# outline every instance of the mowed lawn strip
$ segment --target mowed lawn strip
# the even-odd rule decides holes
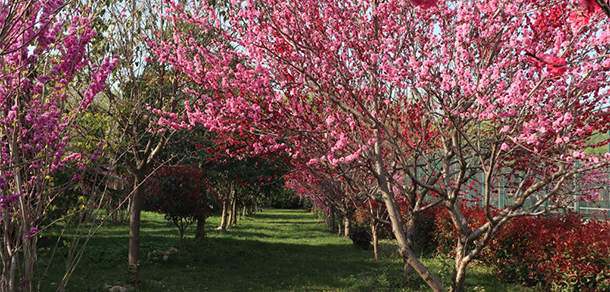
[[[382,259],[375,261],[371,251],[363,251],[353,246],[350,239],[338,237],[327,230],[321,221],[315,219],[313,214],[300,210],[273,210],[269,209],[254,215],[245,217],[231,230],[223,235],[214,229],[219,223],[219,217],[208,218],[206,227],[208,238],[203,241],[195,241],[193,228],[188,230],[184,248],[178,256],[171,257],[166,261],[147,256],[154,250],[165,250],[178,247],[178,230],[167,224],[162,215],[145,212],[142,218],[142,275],[145,283],[137,291],[429,291],[421,282],[401,288],[401,277],[402,261],[398,259],[394,247],[388,239],[382,247]],[[90,242],[79,266],[70,282],[68,291],[108,291],[108,285],[121,285],[125,283],[128,234],[128,224],[110,224],[103,227]],[[491,291],[522,291],[519,286],[500,283],[488,268],[476,267],[470,269],[467,284],[468,290]],[[43,291],[54,291],[65,265],[63,250],[55,258],[47,276],[43,281]],[[423,260],[448,283],[450,279],[451,259],[430,258]],[[43,245],[51,243],[53,238],[40,241]],[[43,254],[41,262],[46,262]]]

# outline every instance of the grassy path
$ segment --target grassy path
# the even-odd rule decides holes
[[[400,288],[401,262],[395,258],[392,246],[386,246],[382,253],[383,259],[377,262],[372,259],[372,252],[359,250],[353,246],[350,240],[332,235],[311,214],[298,210],[268,210],[242,220],[229,233],[221,234],[213,230],[218,224],[218,217],[208,219],[208,238],[202,242],[195,241],[192,236],[185,240],[185,246],[179,256],[165,261],[146,257],[152,250],[165,250],[178,245],[177,232],[173,227],[168,226],[161,215],[144,212],[142,235],[142,275],[145,281],[141,291],[428,291],[422,287]],[[86,253],[71,282],[69,291],[109,291],[103,285],[118,285],[124,282],[127,253],[128,228],[126,224],[104,226],[88,246]],[[476,268],[471,270],[468,286],[473,290],[476,283],[488,291],[515,291],[520,288],[498,283],[488,270]],[[449,279],[450,262],[431,258],[427,263],[433,266],[434,270]],[[59,276],[62,266],[61,261],[56,261],[49,276],[45,281],[46,291],[53,291],[51,282]]]

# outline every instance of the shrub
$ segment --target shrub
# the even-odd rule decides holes
[[[499,278],[508,282],[523,282],[531,285],[542,284],[547,290],[560,291],[610,291],[610,221],[595,219],[587,220],[577,213],[568,214],[534,218],[530,217],[515,218],[504,226],[479,255],[479,260],[496,268]],[[451,255],[456,238],[456,234],[446,211],[442,210],[435,213],[434,235],[437,253]],[[464,207],[463,212],[473,227],[483,223],[485,219],[484,209],[477,207]]]
[[[372,238],[369,228],[366,226],[361,225],[358,225],[354,226],[350,233],[349,237],[353,242],[355,246],[362,249],[367,250],[371,248],[371,244]]]
[[[264,205],[272,208],[283,209],[300,209],[304,207],[302,199],[298,196],[292,190],[288,189],[282,189],[271,192],[264,202]]]
[[[197,168],[188,166],[173,166],[171,167],[163,167],[157,170],[153,175],[150,183],[147,187],[148,190],[144,205],[144,209],[148,211],[155,211],[164,214],[166,219],[180,230],[180,242],[181,246],[185,229],[196,220],[203,220],[210,215],[214,201],[211,195],[213,192],[205,176],[205,172]]]

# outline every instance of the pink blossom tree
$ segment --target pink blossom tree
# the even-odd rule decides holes
[[[86,55],[87,44],[95,34],[90,25],[93,15],[87,11],[73,11],[69,14],[62,11],[64,1],[21,0],[17,1],[3,1],[0,5],[0,59],[3,65],[0,71],[0,176],[0,237],[1,243],[0,256],[2,263],[0,279],[0,291],[33,291],[34,267],[37,256],[37,233],[49,202],[49,177],[67,161],[76,157],[64,151],[69,139],[70,128],[76,116],[84,111],[97,93],[102,90],[106,77],[112,69],[113,60],[107,59],[99,66],[92,65]],[[85,71],[85,66],[92,66],[91,83],[85,86],[78,86],[82,92],[83,99],[74,107],[66,106],[75,75]]]
[[[414,227],[402,218],[399,197],[405,197],[409,218],[436,204],[446,208],[459,235],[455,250],[455,269],[450,291],[463,291],[467,266],[506,222],[515,217],[540,215],[569,203],[582,176],[594,171],[607,170],[610,157],[584,154],[598,136],[609,131],[608,99],[610,24],[598,8],[571,1],[392,1],[297,1],[251,0],[244,3],[235,2],[230,14],[202,4],[197,10],[174,4],[166,16],[174,23],[188,23],[202,31],[215,31],[224,37],[224,41],[211,49],[198,44],[192,30],[181,30],[177,25],[173,41],[152,44],[163,62],[168,62],[189,76],[193,85],[186,90],[196,97],[196,102],[188,104],[186,117],[168,114],[167,124],[177,127],[186,124],[201,124],[216,131],[233,131],[240,127],[235,121],[249,121],[248,130],[264,138],[259,148],[286,146],[293,158],[308,158],[307,164],[327,163],[333,167],[365,162],[386,207],[401,256],[434,291],[445,291],[445,287],[415,255],[409,240]],[[482,205],[487,211],[488,221],[473,228],[460,209],[474,184],[482,191]],[[505,209],[494,212],[492,200],[506,190],[512,199]],[[318,141],[326,141],[325,153],[304,150],[312,144],[304,143],[314,135]]]

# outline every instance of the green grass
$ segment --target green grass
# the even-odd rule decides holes
[[[160,214],[144,213],[142,219],[142,275],[144,282],[139,291],[429,291],[420,283],[401,288],[401,263],[391,242],[385,241],[381,250],[382,260],[374,261],[371,251],[360,250],[352,245],[351,240],[338,237],[328,232],[323,225],[310,214],[299,210],[268,210],[241,220],[238,225],[226,234],[220,234],[213,229],[219,224],[219,217],[208,218],[208,238],[201,242],[194,240],[191,229],[179,256],[166,261],[149,258],[147,254],[154,250],[178,246],[177,230],[169,226]],[[125,282],[128,235],[128,224],[105,225],[88,245],[82,261],[70,282],[68,291],[109,291],[104,285],[120,285]],[[467,285],[469,291],[522,291],[521,287],[500,283],[489,269],[474,267],[469,270]],[[54,284],[63,272],[62,253],[56,257],[48,275],[43,282],[43,291],[55,291]],[[432,258],[424,260],[445,282],[449,281],[451,273],[451,260]],[[49,245],[51,241],[42,239],[40,244]]]

